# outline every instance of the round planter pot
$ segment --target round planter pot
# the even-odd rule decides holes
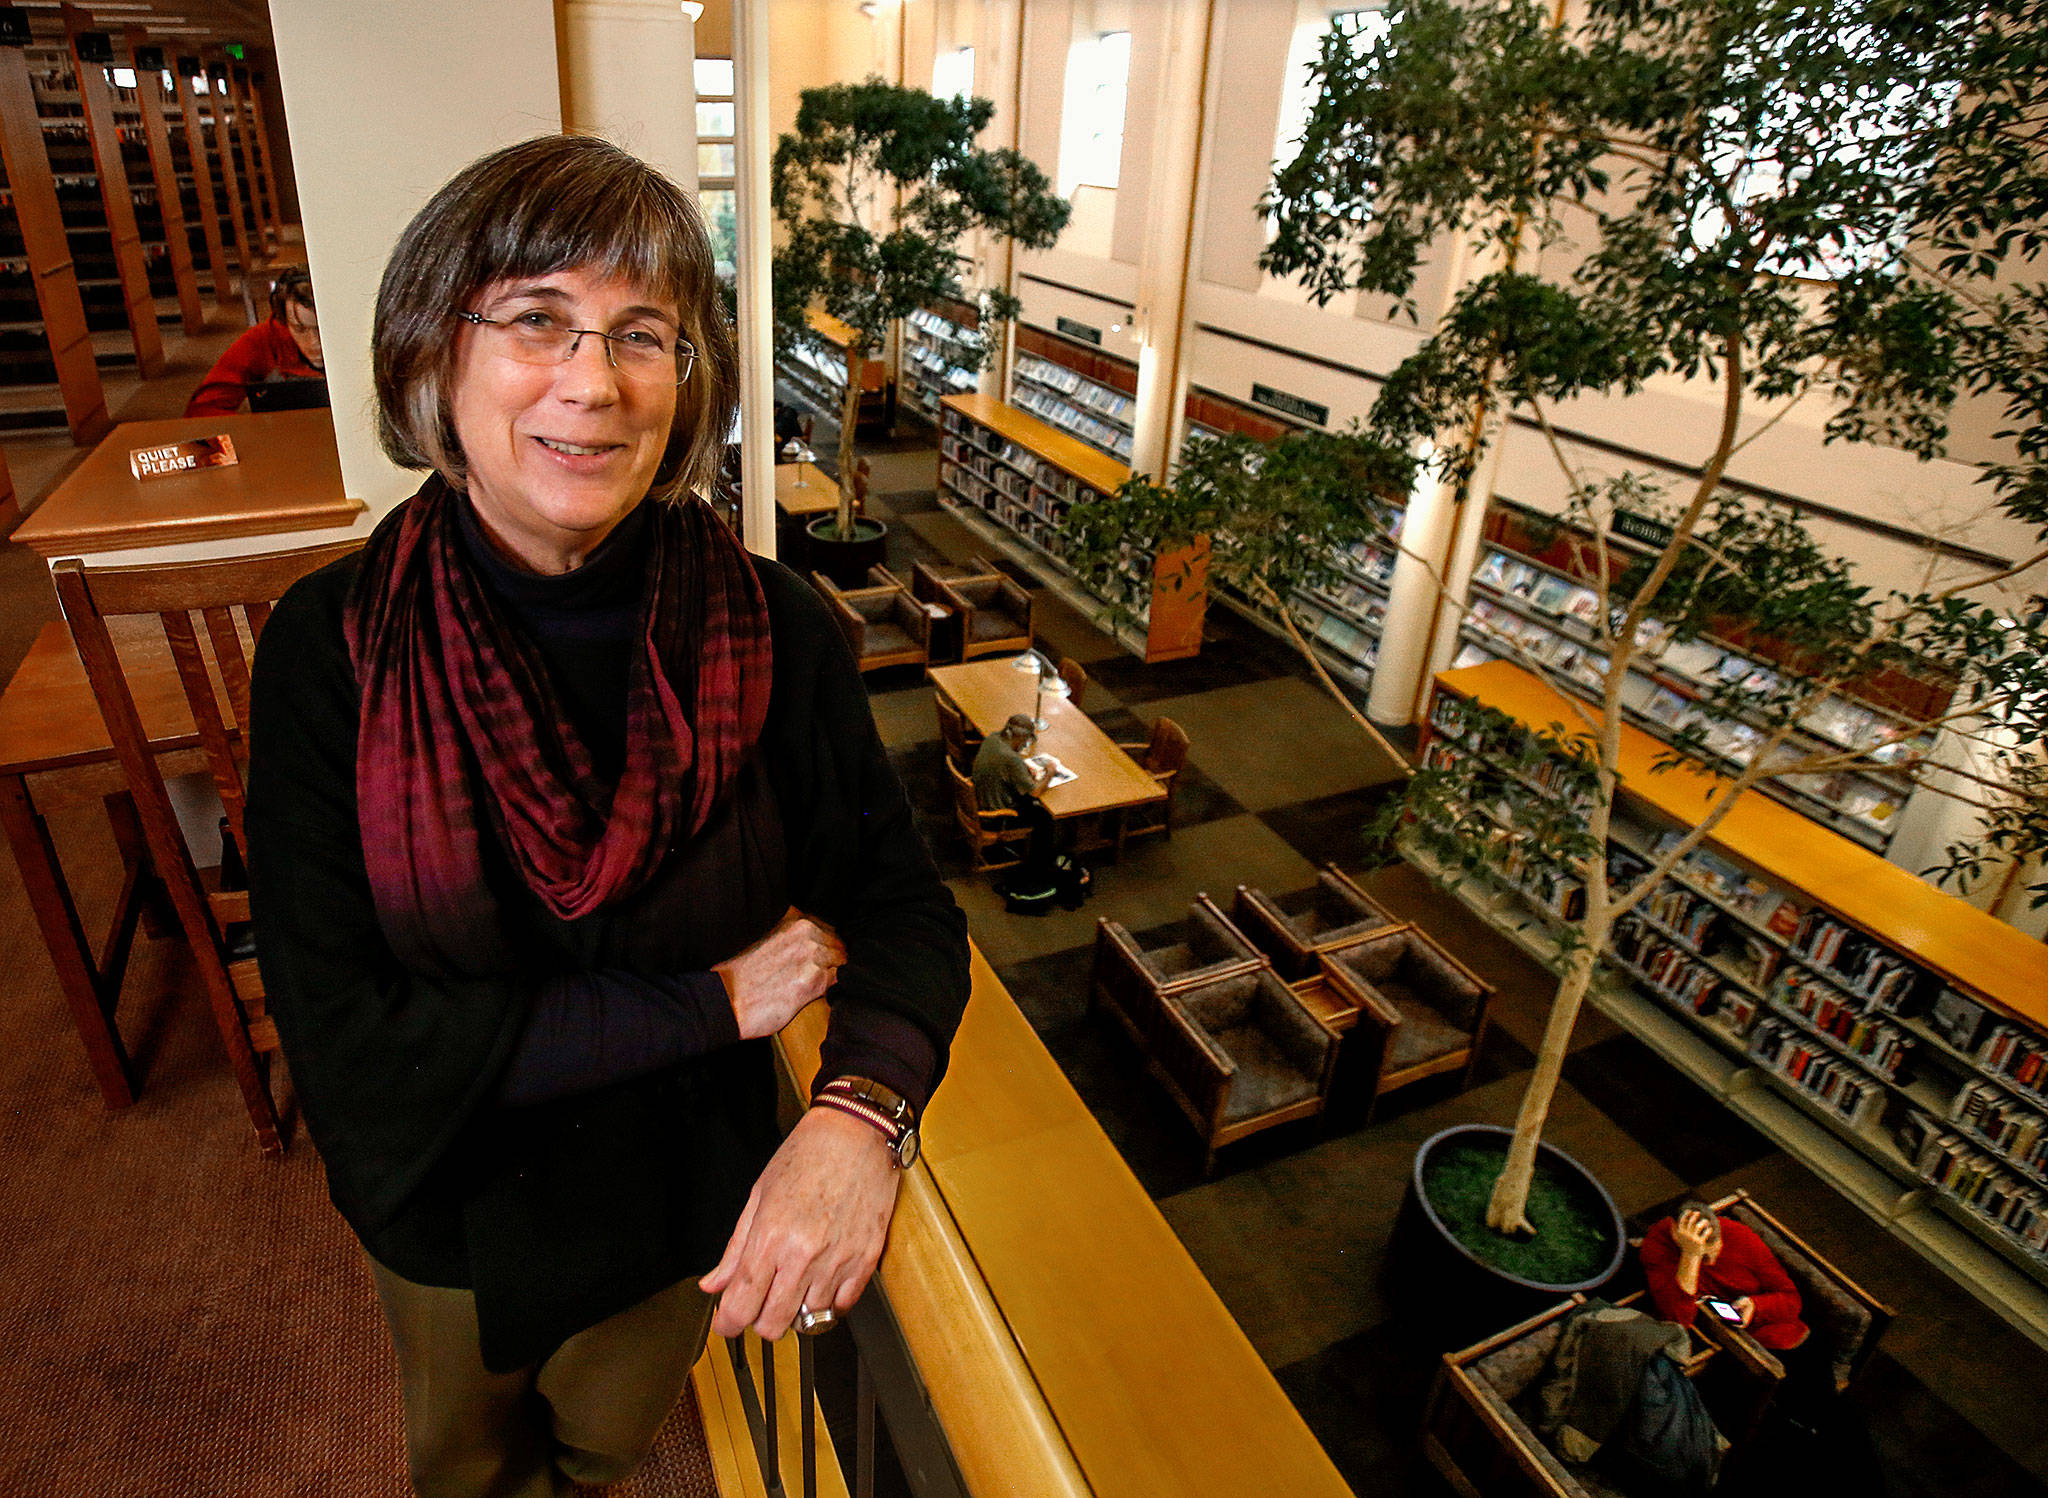
[[[1505,1153],[1513,1131],[1494,1125],[1459,1125],[1432,1136],[1418,1148],[1396,1220],[1389,1257],[1391,1299],[1408,1309],[1431,1345],[1445,1351],[1463,1347],[1513,1325],[1575,1292],[1591,1293],[1616,1273],[1627,1250],[1624,1221],[1611,1196],[1594,1176],[1570,1156],[1546,1144],[1539,1146],[1538,1172],[1562,1183],[1572,1204],[1604,1232],[1608,1248],[1593,1273],[1566,1283],[1545,1283],[1487,1263],[1457,1238],[1426,1194],[1425,1173],[1431,1158],[1448,1146],[1478,1144]]]
[[[864,586],[868,569],[885,561],[888,527],[880,520],[862,516],[854,522],[855,537],[841,540],[837,535],[838,523],[836,516],[827,515],[811,521],[806,528],[805,541],[810,567],[821,572],[843,589]]]

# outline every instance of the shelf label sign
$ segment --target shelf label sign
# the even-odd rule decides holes
[[[1327,426],[1329,418],[1329,407],[1269,386],[1254,383],[1251,388],[1251,402],[1282,413],[1294,419],[1318,426]]]
[[[1618,509],[1612,514],[1611,531],[1616,535],[1648,545],[1661,548],[1669,544],[1673,536],[1673,530],[1668,524],[1633,512]]]
[[[132,450],[130,456],[131,472],[136,479],[145,480],[211,468],[236,465],[239,460],[230,436],[220,434],[157,447]]]
[[[29,18],[25,10],[9,6],[0,9],[0,45],[25,48],[31,44]]]
[[[1062,335],[1098,346],[1102,345],[1103,335],[1100,329],[1064,316],[1057,316],[1056,321],[1056,329]]]

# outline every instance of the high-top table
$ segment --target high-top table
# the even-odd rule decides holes
[[[348,527],[365,510],[363,501],[345,496],[330,411],[312,409],[124,423],[116,427],[14,532],[12,537],[49,559],[205,541]],[[142,480],[132,476],[130,451],[219,434],[231,437],[239,460],[235,465]]]
[[[1165,800],[1168,792],[1075,705],[1048,693],[1042,700],[1047,727],[1038,734],[1036,752],[1050,753],[1077,775],[1074,780],[1047,789],[1040,800],[1055,819],[1092,815]],[[1037,676],[1015,669],[1012,656],[932,668],[928,677],[986,738],[1000,732],[1011,714],[1031,714],[1037,701]]]

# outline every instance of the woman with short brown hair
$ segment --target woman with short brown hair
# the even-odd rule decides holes
[[[248,830],[258,958],[295,1087],[339,1209],[364,1244],[398,1355],[414,1484],[423,1495],[543,1494],[620,1478],[646,1454],[710,1327],[771,1335],[827,1323],[859,1296],[882,1250],[896,1184],[967,994],[965,924],[919,841],[874,729],[856,669],[820,601],[787,570],[749,556],[697,494],[735,410],[735,362],[695,204],[654,170],[599,140],[557,135],[486,156],[444,187],[406,230],[384,275],[373,336],[381,436],[394,461],[434,472],[350,560],[306,579],[275,608],[256,660]],[[766,1037],[829,988],[832,1014],[812,1106],[785,1140],[774,1129],[774,1069]]]

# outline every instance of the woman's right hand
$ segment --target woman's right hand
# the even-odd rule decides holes
[[[1685,1213],[1673,1227],[1672,1238],[1682,1256],[1695,1259],[1703,1258],[1714,1238],[1714,1225],[1696,1211]]]
[[[791,908],[773,931],[733,958],[712,968],[725,983],[743,1040],[778,1033],[798,1012],[825,993],[847,956],[845,946],[830,927]]]

